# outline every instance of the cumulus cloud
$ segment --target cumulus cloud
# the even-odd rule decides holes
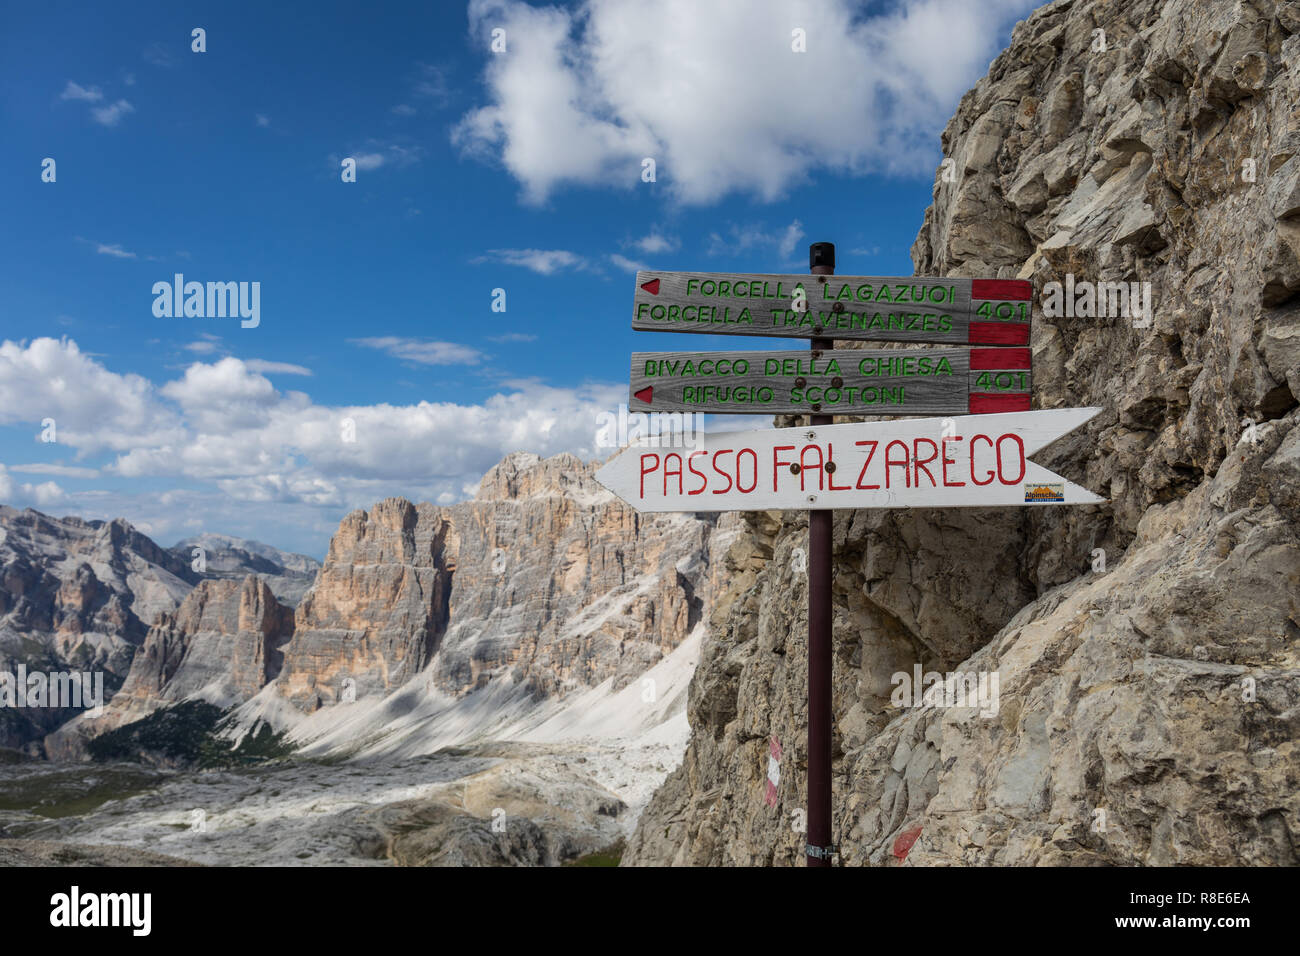
[[[9,476],[5,465],[0,464],[0,502],[21,507],[31,506],[46,507],[66,499],[66,494],[56,482],[49,481],[38,484],[16,482]],[[13,466],[12,471],[28,470],[21,466]]]
[[[56,419],[58,444],[81,453],[103,451],[117,453],[99,472],[123,478],[172,478],[209,482],[227,496],[242,500],[292,502],[314,506],[357,506],[394,493],[432,499],[445,494],[457,496],[506,454],[522,449],[545,455],[566,451],[594,456],[601,415],[626,399],[625,386],[611,384],[559,389],[533,380],[513,382],[481,404],[437,403],[319,406],[302,392],[277,390],[266,377],[236,357],[190,364],[181,376],[157,388],[138,376],[114,373],[81,353],[73,341],[40,339],[26,345],[6,341],[0,347],[0,424],[31,423],[37,432],[44,417]],[[6,472],[4,486],[42,504],[62,500],[66,493],[51,481],[19,488]],[[29,470],[81,478],[84,474],[51,466],[22,466]]]
[[[42,420],[53,419],[58,441],[86,453],[104,450],[117,451],[182,439],[184,432],[182,421],[174,412],[161,405],[152,383],[137,374],[115,374],[81,352],[74,341],[45,338],[22,344],[7,340],[0,344],[0,424],[32,424],[35,433],[40,433]]]
[[[35,485],[25,483],[22,487],[23,495],[40,507],[46,507],[64,500],[66,496],[62,488],[52,480]]]
[[[680,247],[680,240],[675,237],[666,237],[655,231],[653,231],[648,235],[636,240],[632,243],[638,250],[647,255],[652,255],[675,251]]]
[[[819,169],[854,174],[873,172],[916,174],[932,171],[938,134],[961,93],[986,69],[1013,17],[1033,9],[1041,0],[900,0],[868,15],[850,0],[748,0],[744,3],[701,3],[696,0],[585,0],[577,8],[535,7],[520,0],[470,0],[470,28],[486,50],[492,28],[505,28],[510,55],[486,57],[487,104],[465,114],[452,132],[465,154],[498,160],[520,182],[526,202],[541,203],[563,184],[639,187],[642,158],[655,158],[659,180],[683,203],[706,203],[736,190],[772,200]],[[793,30],[805,30],[807,53],[792,52]]]

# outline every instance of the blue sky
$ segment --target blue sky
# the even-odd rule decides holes
[[[1034,2],[942,0],[703,3],[681,0],[548,4],[476,0],[412,4],[5,4],[0,42],[0,262],[0,502],[61,514],[128,518],[165,545],[197,532],[231,533],[320,556],[341,515],[392,494],[446,503],[468,496],[484,470],[512,450],[596,456],[597,415],[624,400],[631,350],[735,347],[734,340],[630,332],[634,269],[805,272],[810,241],[835,241],[840,273],[910,275],[909,250],[931,196],[943,123]],[[155,317],[153,285],[180,272],[189,280],[259,282],[260,324],[245,330],[235,318]],[[357,182],[340,181],[343,158],[357,160]],[[644,157],[656,159],[656,182],[641,181]],[[206,52],[191,51],[193,28],[206,30]],[[791,50],[793,29],[805,30],[807,53]],[[506,290],[506,312],[491,311],[495,288]],[[56,181],[41,181],[44,158],[55,159]],[[504,30],[505,52],[491,52],[494,29]],[[343,420],[353,421],[356,441],[342,440]]]

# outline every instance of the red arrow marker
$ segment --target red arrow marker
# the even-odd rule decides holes
[[[659,277],[643,283],[640,287],[645,290],[654,295],[659,295],[660,281]]]
[[[653,386],[648,386],[634,393],[634,397],[639,400],[648,404],[652,401],[653,391]],[[654,280],[657,285],[658,280]]]

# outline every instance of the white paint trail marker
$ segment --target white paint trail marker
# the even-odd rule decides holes
[[[976,507],[1098,504],[1106,500],[1027,459],[1031,454],[1100,413],[1100,408],[1080,408],[828,425],[709,434],[696,446],[672,450],[638,442],[597,470],[597,481],[640,512],[710,512],[792,509]]]
[[[773,735],[769,740],[769,753],[768,766],[765,784],[765,803],[770,807],[775,807],[778,802],[778,787],[780,779],[780,762],[782,755],[782,747]]]

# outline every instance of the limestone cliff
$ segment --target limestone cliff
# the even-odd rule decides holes
[[[214,702],[242,701],[256,693],[280,672],[283,646],[293,634],[293,611],[278,603],[267,583],[250,574],[241,582],[226,580],[204,580],[189,594],[174,614],[162,614],[150,631],[121,690],[112,700],[113,723],[122,724],[146,714],[160,702],[176,702],[195,695]]]
[[[835,515],[835,831],[843,864],[1295,864],[1300,823],[1300,659],[1300,411],[1300,77],[1300,2],[1165,0],[1056,0],[1016,27],[1011,45],[961,102],[941,141],[956,177],[939,178],[912,255],[917,274],[1030,277],[1041,294],[1055,283],[1150,283],[1151,317],[1090,308],[1084,298],[1047,316],[1040,296],[1033,325],[1036,407],[1102,406],[1099,418],[1036,456],[1042,464],[1110,498],[1108,505],[1026,511],[846,511]],[[779,522],[758,515],[733,551],[728,610],[715,618],[691,687],[689,752],[644,813],[624,864],[802,864],[806,710],[806,581],[790,553],[805,542],[806,520],[792,513]],[[890,678],[919,664],[926,670],[998,674],[1001,702],[989,718],[970,707],[893,708]],[[769,735],[785,748],[777,807],[763,803]]]
[[[474,500],[442,508],[393,498],[344,518],[316,583],[298,608],[294,637],[285,648],[285,666],[276,686],[294,703],[307,711],[342,699],[349,686],[357,696],[394,690],[432,663],[432,686],[451,694],[465,694],[503,675],[542,698],[612,678],[625,683],[685,640],[712,585],[706,547],[714,522],[687,516],[641,517],[608,495],[592,478],[593,467],[568,454],[544,460],[523,452],[506,458],[484,476]]]
[[[0,670],[12,674],[20,664],[30,671],[65,672],[73,670],[102,672],[107,693],[119,687],[129,671],[135,653],[158,614],[175,610],[196,579],[190,568],[123,520],[89,522],[75,517],[55,518],[30,509],[20,510],[0,505]],[[4,708],[0,708],[0,746],[38,748],[40,737],[77,715],[71,708]]]

